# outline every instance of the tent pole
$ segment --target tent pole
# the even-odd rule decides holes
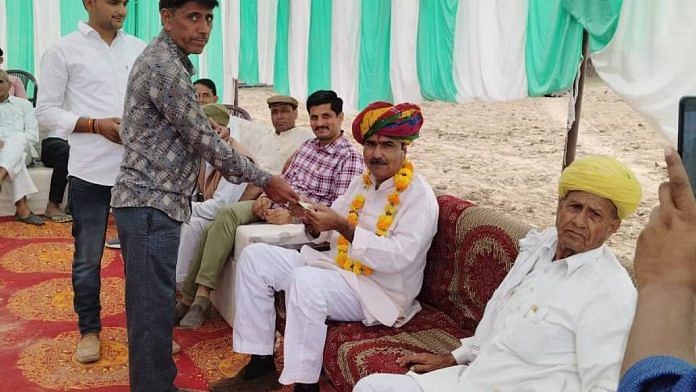
[[[564,153],[563,168],[565,168],[573,162],[575,158],[577,144],[579,124],[580,120],[586,68],[589,55],[589,36],[587,31],[583,29],[582,48],[582,61],[580,67],[577,86],[577,96],[574,107],[574,118],[572,123],[568,129],[566,139],[566,143]],[[571,99],[574,94],[571,88]]]

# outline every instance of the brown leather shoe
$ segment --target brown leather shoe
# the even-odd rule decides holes
[[[276,391],[283,387],[278,381],[279,374],[274,371],[250,380],[244,380],[244,369],[238,374],[233,377],[220,380],[209,385],[209,387],[211,392],[223,392],[244,391],[248,392],[252,391],[257,392],[267,392]]]
[[[77,346],[76,353],[76,357],[77,361],[84,364],[94,362],[99,360],[100,356],[100,348],[99,333],[87,333],[81,337],[81,339]]]

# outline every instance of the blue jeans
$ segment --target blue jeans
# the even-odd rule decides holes
[[[129,366],[131,391],[175,391],[174,380],[177,373],[176,366],[172,358],[173,320],[175,301],[175,272],[180,235],[180,222],[174,220],[161,211],[153,208],[114,208],[113,212],[116,220],[125,266],[126,285],[125,298],[129,352]]]
[[[94,184],[75,177],[69,177],[69,198],[73,219],[72,234],[75,241],[75,249],[72,270],[72,282],[74,294],[74,309],[78,316],[78,323],[81,334],[92,333],[101,331],[100,309],[100,285],[101,259],[103,254],[105,237],[110,206],[111,192],[111,187]]]

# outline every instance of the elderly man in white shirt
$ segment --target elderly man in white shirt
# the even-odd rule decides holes
[[[462,339],[461,346],[450,353],[439,354],[412,354],[399,359],[398,363],[411,371],[404,375],[371,375],[359,381],[354,388],[355,392],[464,391],[615,391],[618,386],[620,364],[636,304],[636,291],[627,272],[619,263],[605,242],[618,228],[622,219],[630,215],[640,203],[641,189],[633,173],[625,166],[611,157],[591,156],[575,162],[565,169],[560,179],[556,226],[541,232],[531,231],[520,243],[520,252],[515,263],[486,306],[483,317],[473,337]]]
[[[403,326],[422,308],[415,298],[421,288],[427,252],[437,228],[438,206],[434,194],[424,179],[414,173],[414,167],[406,158],[407,145],[416,138],[423,121],[420,109],[412,104],[393,105],[377,101],[360,113],[353,123],[353,135],[364,147],[363,156],[370,170],[354,178],[346,192],[329,207],[317,204],[295,206],[293,213],[305,222],[308,232],[319,241],[330,240],[330,251],[320,252],[305,245],[300,252],[259,243],[246,247],[240,256],[236,284],[236,312],[233,329],[234,352],[252,354],[251,362],[236,376],[211,385],[211,391],[271,390],[281,384],[295,384],[294,391],[317,391],[327,329],[325,320],[360,321],[368,325]],[[274,329],[274,292],[285,290],[287,316],[284,343],[285,366],[279,378],[273,363]]]
[[[110,206],[111,190],[119,170],[123,154],[119,131],[129,73],[135,60],[145,47],[145,43],[121,31],[126,15],[126,0],[105,1],[83,0],[89,18],[87,22],[80,22],[77,31],[67,35],[47,49],[42,58],[37,109],[37,118],[42,127],[54,131],[58,137],[67,138],[70,148],[68,164],[70,201],[73,218],[73,235],[75,239],[75,252],[72,270],[75,309],[82,338],[78,344],[76,359],[82,363],[94,362],[100,358],[99,333],[101,329],[99,292],[100,288],[100,266]]]
[[[27,204],[26,195],[38,192],[27,170],[26,165],[27,158],[37,155],[34,146],[39,140],[37,123],[31,103],[27,100],[9,95],[10,85],[9,75],[4,70],[0,70],[0,190],[4,186],[11,190],[16,209],[15,219],[29,224],[40,225],[44,223],[42,219],[32,213]]]

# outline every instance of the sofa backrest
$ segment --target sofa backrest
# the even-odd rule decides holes
[[[533,227],[508,217],[492,209],[476,206],[472,203],[449,195],[438,196],[439,211],[438,231],[429,250],[422,289],[418,299],[444,312],[458,322],[463,329],[473,331],[481,318],[486,304],[515,261],[519,248],[519,241]]]

